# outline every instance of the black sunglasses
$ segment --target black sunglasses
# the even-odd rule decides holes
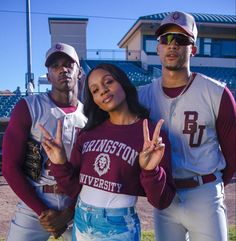
[[[189,45],[194,44],[194,39],[189,36],[182,33],[175,33],[169,32],[171,33],[166,33],[158,37],[157,40],[158,40],[160,44],[169,45],[174,39],[176,43],[181,46],[185,46]]]

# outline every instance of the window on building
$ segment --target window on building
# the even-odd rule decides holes
[[[156,48],[157,42],[153,40],[147,40],[146,43],[146,51],[149,52],[156,52]]]
[[[150,36],[144,35],[143,40],[143,50],[148,54],[152,55],[157,53],[156,51],[157,41],[155,36]]]
[[[222,40],[221,43],[221,53],[223,57],[236,57],[236,41],[232,40]]]
[[[206,56],[220,58],[235,58],[236,56],[236,42],[235,40],[219,39],[204,38],[200,38],[197,42],[197,46],[199,51],[197,53],[198,56]]]
[[[210,38],[204,38],[203,43],[203,55],[207,56],[211,56],[211,45],[212,39]]]

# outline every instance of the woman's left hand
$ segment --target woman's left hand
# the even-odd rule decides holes
[[[139,163],[141,168],[145,170],[154,170],[160,163],[164,154],[165,149],[165,145],[166,144],[162,143],[162,138],[160,137],[160,133],[161,127],[164,121],[163,119],[160,119],[157,124],[153,134],[152,139],[150,139],[150,137],[147,118],[143,122],[143,132],[144,140],[143,149],[139,156]]]

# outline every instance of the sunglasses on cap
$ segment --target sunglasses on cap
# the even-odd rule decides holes
[[[189,36],[182,33],[169,32],[159,36],[157,39],[158,40],[160,44],[169,45],[174,39],[176,43],[181,46],[185,46],[189,45],[194,44],[194,39]]]

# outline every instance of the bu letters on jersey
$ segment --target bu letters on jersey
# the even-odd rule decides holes
[[[196,147],[200,146],[202,140],[203,132],[206,127],[205,125],[198,125],[197,123],[198,117],[198,113],[195,111],[186,111],[185,113],[184,111],[185,117],[185,118],[183,134],[188,134],[190,135],[189,144],[192,147]]]

